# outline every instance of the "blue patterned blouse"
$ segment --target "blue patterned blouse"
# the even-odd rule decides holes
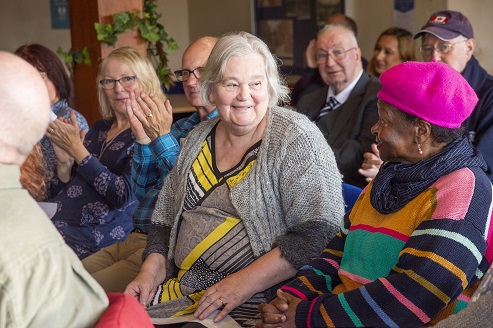
[[[133,228],[132,221],[132,215],[138,205],[138,201],[131,188],[130,182],[134,137],[130,128],[122,132],[109,142],[105,141],[112,122],[100,120],[96,122],[91,128],[85,137],[84,144],[90,154],[79,165],[74,164],[71,180],[66,184],[56,178],[50,188],[50,194],[55,196],[49,200],[58,204],[57,212],[52,219],[53,222],[68,244],[81,259],[103,248],[126,238]]]

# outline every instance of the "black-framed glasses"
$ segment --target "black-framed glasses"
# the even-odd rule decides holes
[[[192,70],[184,69],[175,71],[174,73],[178,81],[184,82],[188,80],[191,74],[193,74],[196,79],[199,79],[203,73],[204,67],[198,67]]]
[[[318,64],[321,64],[326,63],[329,56],[336,61],[339,61],[344,59],[349,51],[357,49],[354,47],[346,50],[339,48],[334,49],[327,53],[328,52],[321,52],[316,54],[316,60]]]
[[[470,39],[466,39],[464,40],[453,43],[446,43],[438,44],[436,47],[431,45],[423,45],[419,47],[419,52],[424,56],[432,56],[435,49],[438,53],[445,54],[449,53],[452,47],[457,44],[468,41]]]
[[[106,79],[100,80],[100,84],[101,84],[103,88],[109,90],[114,88],[116,84],[116,82],[119,82],[124,88],[127,87],[131,87],[134,83],[137,77],[137,76],[133,75],[135,76],[125,76],[117,80],[111,79]]]

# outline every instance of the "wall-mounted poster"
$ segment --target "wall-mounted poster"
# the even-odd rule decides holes
[[[289,17],[293,17],[299,19],[310,19],[311,17],[311,4],[309,1],[303,0],[286,0],[286,15]]]
[[[266,42],[273,53],[282,60],[281,72],[287,75],[300,75],[305,68],[305,50],[309,42],[316,37],[320,26],[325,25],[325,21],[328,15],[338,12],[344,12],[344,0],[255,0],[255,31],[256,35]]]
[[[320,28],[326,25],[327,17],[331,16],[332,14],[344,12],[343,7],[343,1],[339,0],[317,0],[317,24]]]
[[[282,0],[257,0],[257,6],[258,8],[277,7],[281,7],[282,5]]]
[[[51,17],[52,29],[69,29],[70,27],[69,15],[68,4],[68,0],[50,0],[50,7]]]
[[[263,41],[267,43],[272,53],[282,60],[283,65],[292,66],[294,65],[293,38],[293,21],[284,19],[286,20],[266,20],[259,22],[260,28],[260,34],[259,36]]]

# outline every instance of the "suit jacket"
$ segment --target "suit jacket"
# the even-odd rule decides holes
[[[371,152],[371,144],[375,142],[375,137],[371,133],[371,127],[378,121],[377,102],[377,93],[381,88],[379,80],[363,72],[360,78],[351,92],[346,102],[320,119],[316,123],[324,135],[328,143],[334,151],[338,167],[343,176],[344,182],[363,188],[367,184],[364,178],[357,172],[363,161],[363,152]],[[302,97],[297,107],[298,111],[306,115],[314,122],[317,118],[320,110],[325,104],[329,87],[324,87]]]

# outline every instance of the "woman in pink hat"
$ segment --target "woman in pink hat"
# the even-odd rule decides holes
[[[257,327],[334,327],[367,326],[416,327],[435,323],[465,307],[492,261],[493,251],[490,225],[493,205],[492,186],[485,173],[486,165],[481,155],[472,147],[464,136],[464,123],[477,103],[477,96],[464,78],[450,66],[442,63],[406,62],[393,67],[381,75],[382,90],[378,94],[379,120],[372,128],[384,164],[375,178],[362,192],[352,210],[345,217],[339,233],[328,245],[322,254],[300,270],[296,279],[281,287],[274,301],[260,306],[263,320]]]

